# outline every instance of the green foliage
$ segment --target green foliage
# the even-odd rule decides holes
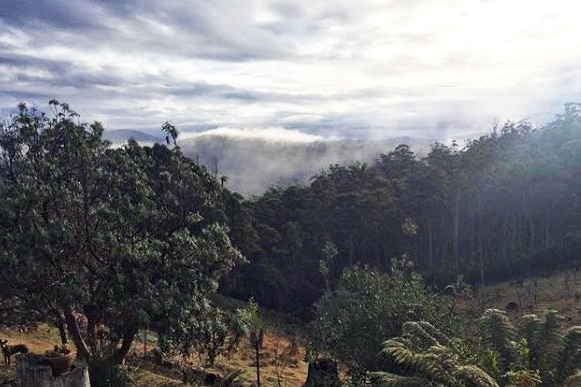
[[[566,379],[577,373],[579,368],[581,367],[581,327],[575,326],[567,330],[563,338],[563,347],[554,362],[559,365],[555,374],[555,380],[559,383],[564,383]]]
[[[260,372],[260,351],[263,345],[264,331],[264,325],[260,313],[259,305],[253,298],[248,301],[246,308],[243,311],[244,316],[247,323],[249,334],[250,343],[255,353],[256,383],[257,387],[260,387],[261,383]]]
[[[400,336],[388,340],[383,343],[382,354],[395,363],[396,373],[377,372],[373,375],[380,379],[381,385],[390,386],[426,385],[433,386],[462,386],[466,385],[488,387],[497,387],[498,383],[487,373],[482,369],[470,363],[470,358],[466,356],[459,342],[454,339],[449,338],[430,323],[423,321],[405,323]]]
[[[581,181],[578,177],[581,164],[581,119],[579,104],[570,104],[554,121],[541,128],[535,128],[528,122],[510,122],[494,127],[490,134],[461,143],[455,142],[450,145],[435,143],[427,155],[419,157],[406,144],[380,155],[374,164],[333,165],[310,179],[309,184],[274,188],[244,203],[251,219],[244,228],[253,232],[256,244],[243,250],[252,263],[235,274],[228,291],[242,300],[253,296],[263,306],[312,318],[312,306],[328,287],[336,286],[343,270],[357,264],[389,272],[392,258],[406,254],[414,260],[416,270],[431,282],[441,286],[451,283],[461,272],[467,282],[481,285],[500,280],[516,280],[535,274],[544,274],[576,263],[581,243]],[[326,241],[334,242],[337,252],[331,263],[320,260]]]
[[[555,310],[548,310],[544,317],[544,321],[535,315],[529,315],[523,316],[518,329],[513,326],[504,312],[494,309],[485,311],[480,321],[482,344],[486,348],[485,352],[496,359],[495,363],[487,362],[482,363],[497,379],[504,378],[517,385],[535,385],[537,378],[544,386],[551,386],[562,383],[579,364],[579,359],[576,355],[573,346],[577,345],[576,329],[572,329],[564,338],[559,330],[559,316]],[[528,382],[522,381],[518,383],[513,381],[520,378],[531,378]]]
[[[489,352],[493,360],[489,363],[493,368],[494,375],[500,376],[496,373],[502,374],[508,371],[510,365],[515,363],[520,362],[518,349],[515,344],[517,332],[505,312],[495,309],[487,309],[484,313],[480,320],[480,329],[482,342]]]
[[[381,343],[387,338],[398,335],[403,324],[408,320],[447,321],[449,309],[446,300],[435,297],[427,290],[420,276],[410,271],[406,260],[394,260],[391,274],[385,274],[367,267],[356,267],[344,271],[335,289],[327,291],[317,306],[316,317],[308,328],[310,342],[309,349],[312,355],[326,354],[349,365],[353,372],[376,370],[381,368],[381,359],[378,355],[381,350]]]
[[[171,150],[164,146],[142,147],[132,140],[126,147],[112,148],[102,139],[103,127],[99,124],[80,123],[77,114],[66,105],[51,101],[54,118],[49,118],[21,104],[19,112],[7,123],[0,126],[0,223],[0,242],[4,248],[0,252],[2,297],[19,301],[21,309],[42,312],[45,316],[64,315],[78,354],[92,366],[107,367],[122,363],[140,327],[152,326],[167,335],[178,335],[191,325],[204,326],[207,333],[213,338],[220,325],[205,325],[209,308],[209,295],[216,291],[219,278],[244,259],[229,240],[222,210],[220,184],[203,168],[183,156],[177,147]],[[87,327],[79,327],[79,314],[84,317]]]
[[[135,387],[137,382],[135,375],[137,370],[124,364],[119,365],[93,368],[96,370],[90,374],[91,386],[96,387]]]
[[[528,316],[521,321],[520,330],[514,327],[504,312],[494,309],[486,310],[480,320],[480,342],[471,342],[458,338],[446,336],[436,328],[425,322],[409,322],[404,324],[401,335],[384,342],[382,353],[395,364],[391,372],[382,372],[377,374],[384,385],[404,385],[408,382],[412,383],[439,386],[494,386],[527,387],[571,385],[579,380],[581,327],[570,328],[563,336],[558,329],[558,314],[554,311],[548,311],[543,320],[533,316]],[[532,341],[519,335],[528,335]]]
[[[330,272],[330,268],[332,264],[338,253],[336,246],[332,242],[327,242],[323,245],[322,252],[322,258],[319,262],[319,271],[323,277],[325,281],[326,290],[330,290],[330,280],[329,276]]]

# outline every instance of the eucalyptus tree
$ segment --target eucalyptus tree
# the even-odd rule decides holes
[[[204,169],[182,155],[177,147],[171,150],[160,144],[146,149],[131,141],[126,147],[112,148],[102,138],[103,128],[99,123],[83,124],[69,106],[54,100],[49,103],[55,116],[49,118],[20,104],[18,113],[0,127],[1,166],[0,241],[3,248],[0,254],[0,275],[3,285],[3,297],[18,301],[25,310],[45,314],[63,314],[79,356],[87,361],[96,376],[121,363],[131,347],[139,328],[152,324],[167,328],[168,332],[179,331],[202,315],[196,312],[208,309],[208,296],[217,289],[218,278],[244,259],[231,244],[224,226],[225,218],[220,209],[220,184]]]

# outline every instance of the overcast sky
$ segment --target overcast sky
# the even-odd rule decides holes
[[[69,104],[86,120],[101,120],[108,129],[156,130],[168,119],[182,131],[216,128],[256,128],[284,133],[280,128],[298,130],[317,137],[376,139],[404,135],[422,136],[441,139],[489,132],[494,121],[528,119],[539,126],[561,112],[564,103],[579,101],[581,78],[581,3],[577,0],[280,0],[50,0],[0,0],[0,108],[5,115],[21,101],[44,108],[52,97]]]

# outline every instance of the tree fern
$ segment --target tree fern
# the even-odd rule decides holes
[[[509,365],[519,361],[519,355],[515,343],[517,338],[516,329],[511,323],[505,312],[497,309],[487,309],[484,313],[480,320],[480,327],[483,345],[488,348],[497,352],[499,356],[498,361],[498,366],[501,372],[505,372],[509,370]]]
[[[403,324],[402,329],[402,336],[411,340],[420,348],[425,348],[442,343],[441,336],[445,337],[443,334],[429,323],[425,322],[415,322],[411,321]],[[449,341],[446,337],[445,342]]]
[[[581,326],[576,326],[568,329],[563,339],[563,348],[559,354],[556,365],[555,378],[556,383],[560,384],[570,375],[574,374],[577,369],[581,368]]]
[[[412,342],[409,340],[401,340],[401,337],[385,341],[383,354],[394,360],[397,365],[398,372],[406,376],[412,376],[424,379],[425,382],[434,383],[437,385],[456,386],[453,375],[448,370],[451,366],[452,360],[448,354],[449,349],[439,345],[435,345],[418,352],[412,350],[407,346]]]
[[[549,310],[545,317],[545,321],[541,323],[536,332],[534,339],[534,346],[531,347],[531,368],[539,370],[543,380],[543,385],[548,386],[554,385],[554,370],[559,360],[559,353],[563,346],[563,338],[559,331],[559,321],[561,318],[555,310]],[[532,351],[534,347],[535,352]]]
[[[452,341],[436,328],[426,323],[406,323],[404,328],[402,336],[385,341],[382,353],[393,360],[396,364],[399,375],[398,377],[392,375],[388,377],[383,373],[382,383],[386,386],[396,386],[417,383],[419,379],[424,381],[421,385],[447,386],[452,387],[472,386],[479,387],[499,387],[493,378],[484,371],[476,366],[469,363],[463,356],[462,352],[452,345]]]
[[[570,328],[564,336],[559,332],[559,316],[556,311],[549,311],[543,320],[534,315],[527,315],[522,318],[518,333],[504,312],[493,309],[486,310],[480,321],[483,347],[481,351],[467,350],[462,341],[449,338],[432,325],[424,322],[412,322],[404,324],[401,336],[385,341],[382,353],[390,358],[396,366],[398,375],[383,374],[381,381],[382,386],[416,386],[461,387],[465,386],[478,387],[498,387],[500,382],[505,387],[548,387],[561,386],[566,387],[581,386],[581,331],[581,326]]]
[[[428,322],[424,321],[420,321],[416,323],[428,334],[428,335],[436,340],[440,344],[448,346],[452,344],[452,340],[448,337],[441,331]]]
[[[542,324],[541,320],[534,314],[529,314],[522,317],[519,329],[519,334],[525,342],[524,345],[527,351],[523,351],[524,359],[524,366],[528,368],[532,368],[536,367],[538,354],[540,350],[540,344],[538,341],[538,336],[537,332],[539,331]]]
[[[413,342],[410,340],[402,337],[399,337],[385,341],[382,354],[394,360],[400,369],[406,371],[423,374],[433,367],[431,363],[435,361],[434,356],[425,350],[422,350],[414,346]]]

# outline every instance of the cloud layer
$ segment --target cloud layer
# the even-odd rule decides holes
[[[171,121],[183,132],[219,127],[241,128],[246,127],[285,128],[323,137],[380,139],[405,135],[442,138],[487,132],[494,120],[529,118],[541,124],[560,112],[562,104],[577,100],[581,83],[581,64],[577,41],[581,28],[578,18],[581,8],[576,1],[429,0],[400,2],[377,0],[348,1],[266,0],[163,1],[147,0],[55,0],[47,3],[30,0],[3,0],[0,10],[0,108],[7,113],[21,100],[43,106],[52,97],[69,103],[87,119],[101,120],[111,129],[157,130],[166,119]]]

